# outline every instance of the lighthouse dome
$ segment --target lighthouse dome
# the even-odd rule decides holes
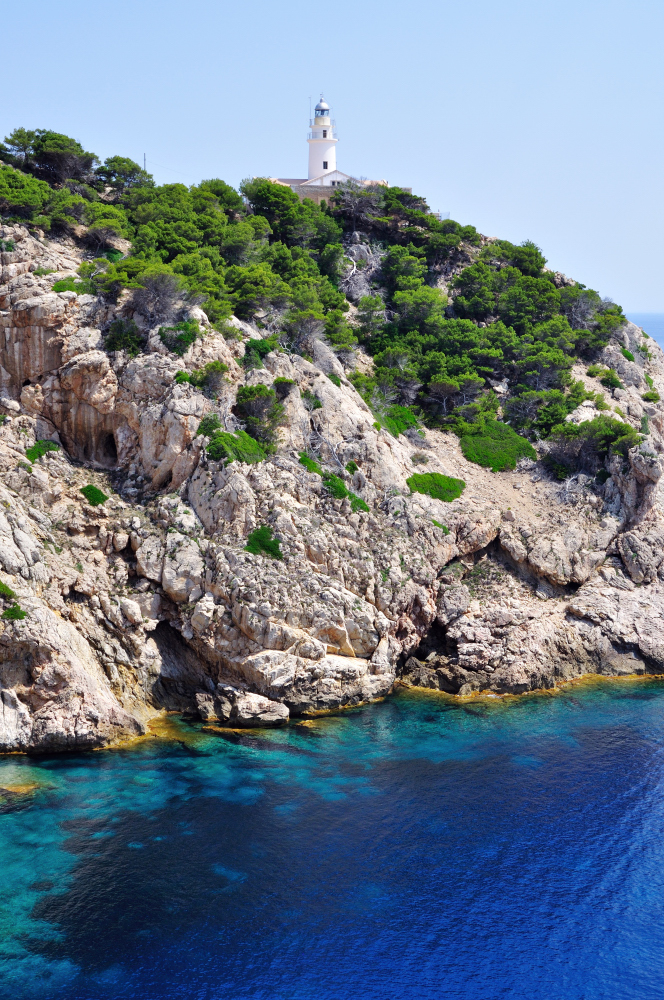
[[[329,112],[330,108],[326,101],[324,99],[322,95],[320,100],[315,107],[316,114],[325,114]]]

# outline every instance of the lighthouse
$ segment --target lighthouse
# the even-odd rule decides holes
[[[325,175],[336,171],[336,145],[338,140],[335,136],[335,125],[330,116],[330,108],[322,95],[314,110],[316,116],[310,120],[310,130],[308,138],[309,152],[308,179],[322,178],[319,182],[326,183],[322,179]]]
[[[336,133],[336,125],[330,114],[330,108],[322,94],[314,110],[314,118],[309,121],[310,126],[307,140],[309,150],[307,178],[269,178],[274,182],[289,187],[302,199],[307,198],[319,203],[329,200],[333,188],[339,187],[350,182],[367,186],[388,184],[386,180],[376,181],[355,178],[338,170],[336,163],[336,147],[338,140]]]

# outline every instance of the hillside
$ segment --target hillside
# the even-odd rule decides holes
[[[220,180],[159,186],[132,161],[116,156],[102,164],[66,135],[16,130],[0,151],[0,565],[0,691],[0,750],[93,747],[143,731],[150,718],[165,708],[232,725],[279,724],[305,712],[332,709],[386,695],[397,682],[438,688],[452,694],[519,693],[586,673],[664,673],[661,581],[664,529],[659,483],[664,442],[664,355],[615,305],[564,275],[550,271],[539,248],[480,236],[473,227],[433,217],[423,200],[397,188],[342,187],[327,206],[301,202],[288,188],[255,178],[236,191]]]

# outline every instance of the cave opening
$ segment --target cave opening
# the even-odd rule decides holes
[[[104,461],[115,465],[117,462],[117,448],[114,436],[112,433],[108,433],[104,438],[102,444],[102,452]]]
[[[22,387],[30,386],[31,384],[31,382],[29,378],[27,379],[25,379],[22,383]]]

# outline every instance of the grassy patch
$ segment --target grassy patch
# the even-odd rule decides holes
[[[97,506],[102,504],[110,498],[101,490],[92,484],[89,484],[79,490],[85,497],[88,502],[91,506]]]
[[[35,462],[48,452],[59,450],[60,446],[55,442],[47,440],[38,440],[32,447],[26,450],[26,458],[33,463]]]
[[[259,555],[263,554],[279,560],[283,560],[283,555],[280,549],[280,543],[278,539],[274,537],[271,527],[264,525],[250,532],[245,550],[253,554]]]
[[[443,531],[445,535],[449,535],[450,532],[448,527],[440,523],[434,519],[432,519],[433,525]]]
[[[421,473],[410,476],[406,481],[411,490],[447,502],[451,502],[461,496],[466,483],[462,480],[437,473]]]
[[[352,459],[346,464],[345,469],[352,475],[358,470],[359,466]]]
[[[161,327],[159,330],[159,336],[161,341],[167,348],[171,352],[181,357],[195,341],[200,334],[200,329],[198,323],[194,320],[184,321],[172,327]]]
[[[26,615],[25,611],[21,609],[19,605],[15,603],[4,611],[1,616],[3,620],[18,621],[25,619]]]
[[[224,461],[226,465],[233,461],[237,461],[252,464],[258,463],[265,460],[266,452],[259,442],[242,430],[233,433],[220,430],[214,430],[206,450],[208,457],[214,461]],[[210,420],[213,418],[204,418],[199,427],[199,433],[208,433],[201,429],[205,420]]]
[[[506,469],[514,469],[518,460],[522,458],[530,458],[536,461],[537,455],[532,445],[523,437],[518,434],[507,424],[489,419],[479,433],[463,435],[460,440],[461,449],[466,459],[480,465],[491,468],[494,472]]]
[[[16,596],[15,592],[7,585],[0,581],[0,597],[10,600],[15,600]]]
[[[410,428],[418,428],[418,422],[412,410],[408,407],[397,405],[393,405],[386,409],[381,415],[381,424],[386,429],[396,438]]]
[[[660,396],[657,390],[652,389],[641,395],[642,399],[647,402],[657,402],[660,400]]]
[[[328,379],[334,383],[337,387],[341,387],[341,381],[339,376],[333,373],[327,373]]]
[[[629,361],[633,362],[635,361],[635,357],[632,352],[631,352],[626,348],[621,348],[621,352],[624,358]]]
[[[299,462],[311,473],[315,473],[323,477],[324,473],[322,469],[318,463],[303,452],[299,455]]]

